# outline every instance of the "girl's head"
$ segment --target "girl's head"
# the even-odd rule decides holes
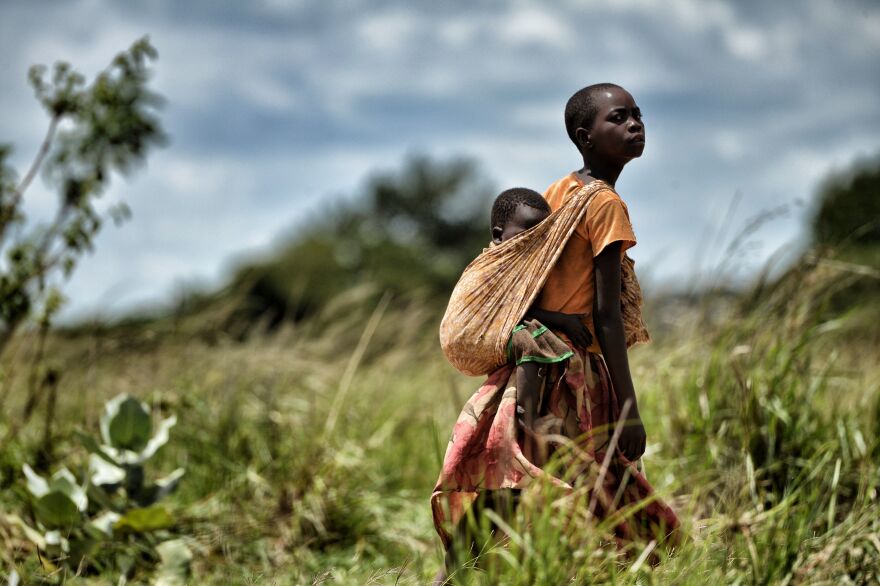
[[[621,87],[610,83],[590,85],[578,91],[569,100],[565,109],[565,121],[568,134],[586,160],[623,164],[634,158],[641,156],[645,145],[645,130],[640,110],[631,94]]]
[[[545,219],[551,212],[549,205],[539,193],[527,188],[513,188],[504,191],[496,198],[491,211],[491,230],[493,242],[500,243],[536,225]]]

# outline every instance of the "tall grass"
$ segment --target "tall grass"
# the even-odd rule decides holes
[[[99,404],[120,391],[130,392],[179,417],[171,442],[159,454],[158,468],[186,465],[187,474],[175,499],[182,520],[176,530],[191,539],[198,583],[311,584],[423,584],[435,572],[442,558],[427,504],[453,420],[479,381],[458,375],[444,361],[435,341],[438,316],[418,301],[393,300],[387,308],[377,307],[375,294],[365,291],[341,299],[314,320],[244,344],[171,335],[141,345],[102,333],[73,340],[51,339],[49,352],[63,372],[56,409],[57,456],[84,465],[71,434],[78,427],[95,429]],[[700,310],[687,311],[651,346],[632,352],[634,375],[648,434],[647,473],[655,489],[678,510],[688,538],[674,550],[639,542],[626,551],[608,545],[607,533],[569,503],[526,502],[509,522],[509,543],[486,546],[478,568],[460,567],[455,576],[467,584],[683,583],[866,583],[880,579],[880,509],[877,502],[880,414],[878,348],[845,339],[846,323],[824,318],[823,301],[839,278],[815,266],[805,266],[802,274],[731,309],[724,319],[708,320]],[[0,506],[7,514],[27,509],[18,491],[21,461],[31,461],[42,432],[36,424],[1,449]],[[33,550],[0,516],[3,564],[39,581],[43,575]],[[4,411],[16,414],[26,381],[20,373],[3,382],[11,388]],[[23,336],[21,357],[31,342]]]

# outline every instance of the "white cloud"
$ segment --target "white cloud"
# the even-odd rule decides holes
[[[367,48],[388,54],[406,49],[413,39],[421,22],[413,14],[399,9],[372,15],[366,15],[357,27],[359,35],[367,45]]]
[[[724,38],[729,49],[733,55],[744,60],[752,62],[758,62],[767,56],[768,46],[768,42],[765,33],[753,28],[740,27],[736,28],[732,28],[725,33]]]
[[[557,15],[552,13],[549,4],[540,7],[522,6],[514,8],[509,13],[498,18],[495,29],[498,33],[499,38],[508,45],[517,46],[544,45],[559,50],[571,49],[576,34],[570,25]]]
[[[757,181],[769,192],[783,194],[786,200],[810,197],[821,180],[832,172],[842,169],[857,159],[876,154],[879,142],[871,136],[865,136],[834,140],[826,144],[797,145],[781,152],[768,164],[762,167],[756,177]]]
[[[439,39],[446,44],[455,49],[459,49],[465,46],[472,44],[483,31],[483,25],[474,19],[467,16],[454,16],[435,24]]]
[[[727,161],[733,161],[741,158],[747,152],[747,145],[745,140],[740,134],[733,130],[722,130],[715,133],[713,141],[716,153],[723,159]]]
[[[868,15],[860,21],[866,37],[872,41],[875,47],[880,47],[880,12],[876,12]]]
[[[546,132],[550,129],[558,128],[563,118],[561,109],[558,100],[537,103],[533,102],[515,106],[510,109],[507,118],[512,124],[527,130],[535,132]]]

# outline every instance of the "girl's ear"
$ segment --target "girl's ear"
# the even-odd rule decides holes
[[[592,149],[592,144],[590,134],[588,130],[582,127],[576,128],[575,135],[576,139],[583,149]]]
[[[500,244],[502,240],[501,239],[503,232],[503,228],[499,226],[493,226],[491,230],[492,239],[495,244]]]

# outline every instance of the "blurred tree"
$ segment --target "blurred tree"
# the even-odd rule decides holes
[[[855,246],[880,245],[880,157],[872,160],[858,163],[844,173],[831,176],[820,189],[817,209],[812,221],[814,243],[825,246],[851,245]]]
[[[836,275],[832,292],[827,296],[826,309],[828,319],[847,316],[846,336],[849,341],[858,338],[870,343],[880,342],[880,330],[877,325],[880,315],[880,156],[854,163],[843,172],[833,174],[825,180],[819,190],[816,210],[812,220],[813,243],[819,247],[818,254],[812,255],[814,260]]]
[[[404,295],[420,292],[429,298],[444,301],[463,269],[489,241],[489,212],[492,190],[471,161],[436,162],[424,157],[412,157],[400,172],[379,174],[369,182],[365,192],[355,203],[328,210],[323,217],[304,223],[308,228],[299,231],[278,256],[266,262],[241,268],[234,277],[230,289],[244,300],[231,315],[226,328],[241,333],[263,319],[271,327],[287,318],[297,320],[316,311],[333,297],[360,284],[370,283],[378,290]],[[229,295],[229,288],[220,295]]]
[[[381,232],[395,239],[427,246],[439,252],[459,251],[463,244],[474,244],[475,240],[485,241],[488,233],[488,216],[484,208],[487,200],[485,186],[476,181],[476,168],[472,162],[460,160],[442,164],[421,157],[411,159],[399,175],[385,174],[374,178],[369,189],[368,210],[368,222]]]
[[[0,253],[5,260],[0,266],[0,355],[18,328],[36,313],[44,331],[63,301],[59,290],[51,284],[54,274],[69,276],[82,252],[91,250],[93,239],[101,227],[102,218],[93,205],[108,186],[112,172],[127,173],[144,160],[151,146],[164,143],[165,136],[153,110],[161,104],[161,98],[146,88],[149,76],[148,61],[156,59],[157,53],[145,36],[114,58],[110,65],[87,87],[84,77],[62,62],[56,63],[50,80],[46,80],[46,67],[38,65],[29,70],[29,79],[37,98],[50,116],[47,133],[31,166],[19,183],[13,170],[7,163],[12,148],[8,145],[0,146]],[[60,192],[57,209],[50,224],[30,225],[22,209],[24,194],[39,171]],[[109,216],[118,223],[130,216],[126,206],[122,204],[109,209]]]

